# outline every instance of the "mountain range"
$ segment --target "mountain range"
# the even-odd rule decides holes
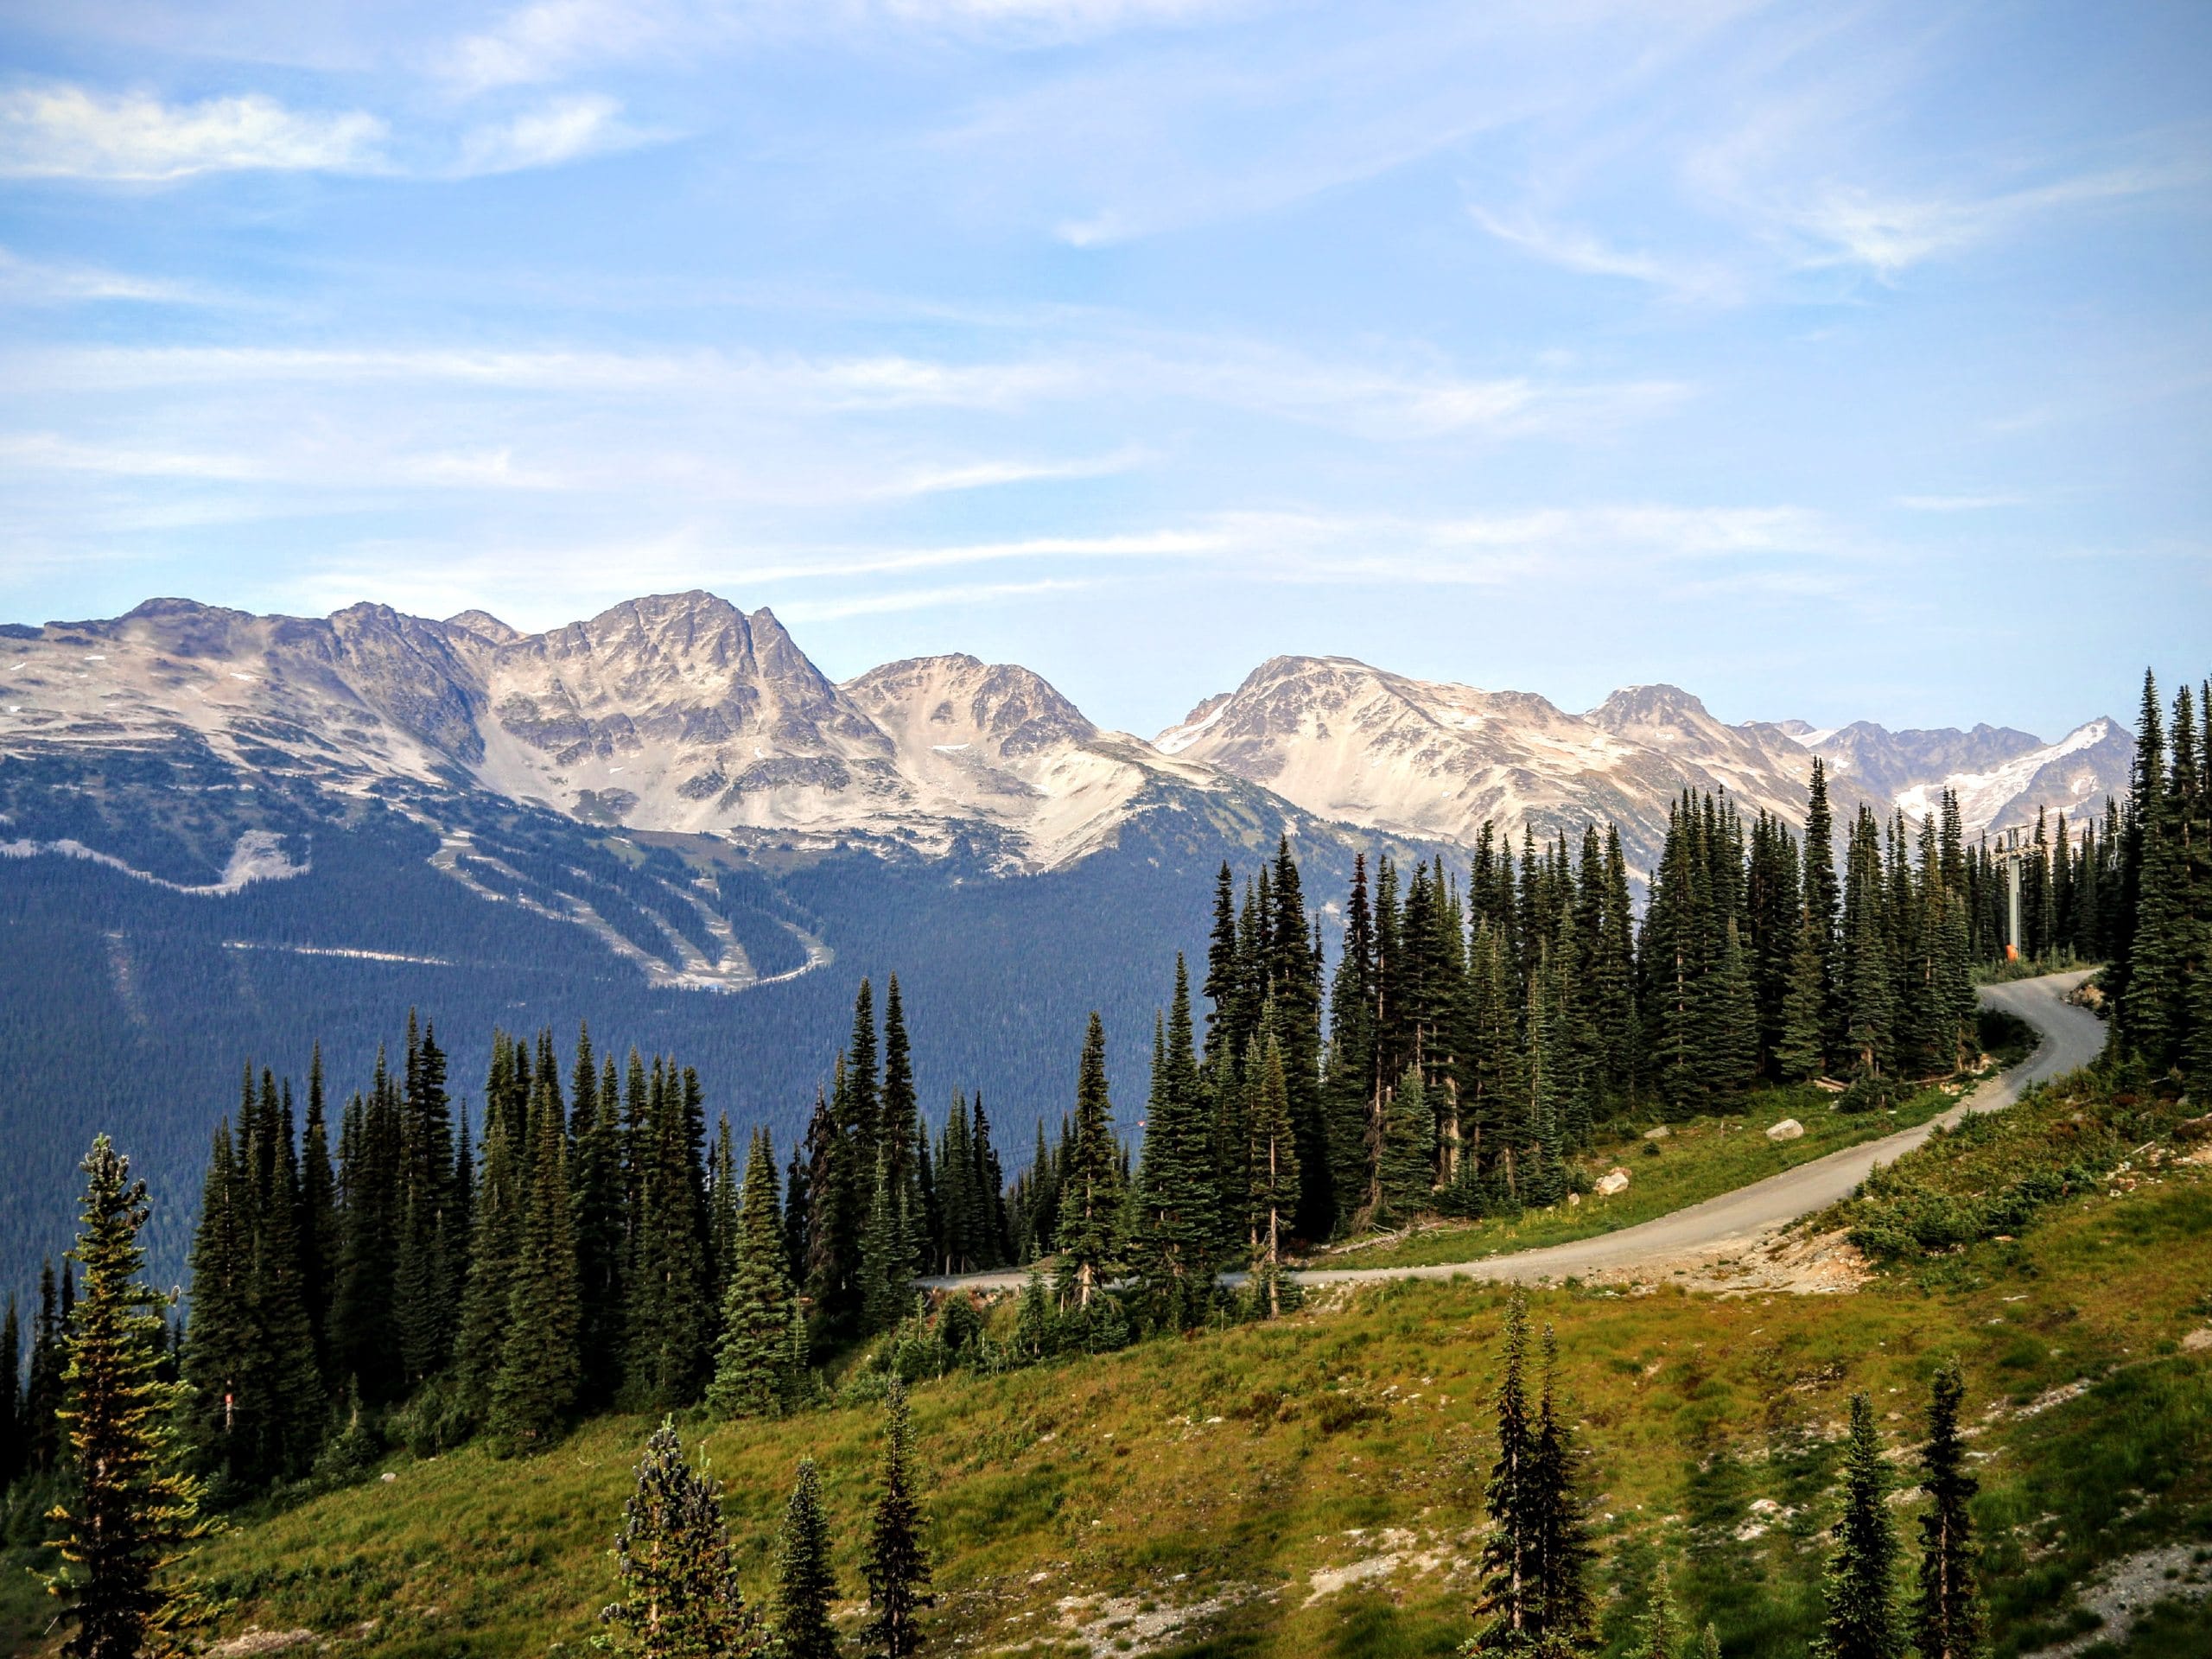
[[[0,752],[17,759],[63,748],[126,750],[187,737],[242,775],[278,774],[353,797],[389,787],[476,791],[594,824],[795,852],[855,846],[931,856],[977,850],[1004,874],[1058,869],[1112,845],[1132,817],[1165,809],[1249,825],[1255,813],[1295,830],[1308,818],[1464,848],[1485,820],[1547,835],[1590,821],[1616,820],[1640,863],[1656,853],[1669,804],[1684,789],[1725,789],[1744,805],[1799,822],[1814,756],[1825,757],[1840,803],[1923,814],[1944,787],[1959,791],[1970,834],[2031,821],[2037,807],[2079,810],[2125,787],[2131,740],[2111,719],[2091,720],[2053,744],[2011,728],[1891,732],[1866,721],[1823,732],[1796,720],[1727,725],[1672,685],[1629,687],[1577,715],[1533,693],[1419,681],[1345,658],[1277,657],[1150,741],[1100,728],[1034,671],[957,654],[892,662],[839,684],[823,675],[772,613],[696,592],[642,598],[545,633],[525,634],[478,610],[436,622],[363,603],[319,620],[259,615],[157,599],[114,620],[10,628],[0,647]]]
[[[956,654],[893,662],[840,683],[822,673],[772,614],[697,593],[643,598],[539,634],[475,611],[437,621],[365,603],[319,619],[254,615],[171,598],[110,620],[0,626],[0,1135],[21,1172],[0,1192],[0,1261],[20,1264],[61,1238],[84,1114],[56,1105],[89,1098],[159,1182],[195,1169],[246,1060],[301,1076],[317,1042],[341,1092],[360,1084],[413,1005],[438,1021],[461,1084],[481,1073],[493,1028],[570,1032],[586,1017],[605,1043],[674,1053],[698,1068],[714,1108],[791,1140],[834,1055],[860,976],[900,975],[925,1100],[982,1089],[1009,1147],[1065,1107],[1086,1014],[1105,1014],[1117,1087],[1133,1090],[1176,950],[1202,954],[1213,875],[1224,860],[1248,872],[1286,836],[1299,850],[1310,903],[1332,909],[1360,849],[1459,862],[1485,818],[1517,837],[1618,820],[1631,866],[1649,868],[1680,790],[1716,788],[1796,822],[1815,754],[1829,760],[1839,804],[1923,811],[1943,787],[1958,790],[1973,831],[2031,820],[2038,804],[2079,813],[2125,786],[2133,742],[2115,721],[2092,719],[2055,744],[2010,729],[1907,732],[1721,721],[1675,687],[1634,687],[1578,715],[1532,694],[1422,682],[1341,658],[1276,658],[1152,741],[1103,728],[1029,669]],[[188,1200],[152,1234],[157,1263],[178,1264]]]

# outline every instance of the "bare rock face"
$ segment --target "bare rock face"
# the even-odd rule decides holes
[[[1681,688],[1662,684],[1624,688],[1580,716],[1530,694],[1411,679],[1345,658],[1281,657],[1262,664],[1234,691],[1214,695],[1154,740],[1162,752],[1194,757],[1272,790],[1315,814],[1381,830],[1472,844],[1486,820],[1516,840],[1525,825],[1544,838],[1564,830],[1573,840],[1586,823],[1618,823],[1630,866],[1649,870],[1663,841],[1669,806],[1683,790],[1726,791],[1747,815],[1762,810],[1801,826],[1815,758],[1827,760],[1831,799],[1840,817],[1866,804],[1884,816],[1900,809],[1916,818],[1939,808],[1945,788],[1958,792],[1967,833],[2033,819],[2036,805],[2082,809],[2126,786],[2127,734],[2110,721],[2092,721],[2056,745],[1999,728],[1891,733],[1867,723],[1823,732],[1800,721],[1725,723]]]
[[[1684,788],[1726,789],[1748,808],[1801,803],[1813,757],[1794,743],[1724,727],[1688,695],[1666,686],[1620,693],[1588,715],[1571,715],[1536,695],[1414,680],[1346,658],[1276,658],[1256,670],[1236,691],[1210,699],[1155,743],[1263,785],[1316,814],[1397,833],[1473,843],[1486,820],[1516,838],[1524,824],[1541,836],[1579,834],[1584,823],[1618,823],[1630,864],[1649,869],[1663,839],[1668,808]]]
[[[239,770],[306,775],[339,791],[367,791],[392,779],[434,787],[482,789],[607,826],[770,839],[802,848],[856,843],[934,855],[966,844],[1007,868],[1053,868],[1109,843],[1132,813],[1243,790],[1213,769],[1100,728],[1030,670],[957,655],[891,664],[840,687],[821,672],[767,609],[747,613],[713,594],[696,592],[642,598],[547,632],[527,635],[480,611],[435,622],[364,604],[322,619],[261,617],[173,600],[153,601],[119,620],[10,630],[0,640],[0,744],[137,746],[192,732]]]
[[[933,855],[965,846],[1009,868],[1055,868],[1111,842],[1136,814],[1186,811],[1240,834],[1306,815],[1389,836],[1471,847],[1487,823],[1514,841],[1616,823],[1637,877],[1656,860],[1670,805],[1684,790],[1724,791],[1742,807],[1799,822],[1814,757],[1827,756],[1840,815],[1862,801],[1918,817],[1955,789],[1968,832],[2032,820],[2037,804],[2068,808],[2074,825],[2126,782],[2133,742],[2116,721],[2093,721],[2054,745],[1999,728],[1891,734],[1865,724],[1823,733],[1794,721],[1728,726],[1678,687],[1631,687],[1575,715],[1533,694],[1414,680],[1346,658],[1277,657],[1149,744],[1096,725],[1030,670],[956,654],[893,662],[839,685],[821,672],[772,613],[698,591],[643,597],[543,633],[525,633],[480,610],[435,621],[364,603],[322,618],[270,617],[162,598],[114,620],[0,628],[0,747],[137,746],[191,734],[224,763],[359,793],[396,779],[433,789],[480,789],[607,826],[766,839],[801,848],[855,843]]]

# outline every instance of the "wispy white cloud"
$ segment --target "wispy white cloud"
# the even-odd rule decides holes
[[[2164,193],[2203,181],[2202,168],[2149,165],[2087,173],[2029,188],[1918,195],[1887,194],[1858,186],[1833,186],[1801,205],[1777,207],[1779,218],[1808,241],[1806,264],[1860,265],[1885,282],[1927,260],[1957,253],[2018,231],[2031,222],[2056,213]]]
[[[1068,594],[1097,587],[1095,580],[1050,578],[1022,582],[982,583],[895,590],[787,601],[777,608],[781,620],[795,622],[832,620],[855,617],[960,607],[975,607],[1020,600]]]
[[[298,112],[258,93],[174,105],[143,93],[103,95],[76,86],[57,85],[0,93],[0,176],[161,182],[222,170],[359,171],[379,167],[386,125],[374,116],[358,111]]]
[[[1107,455],[1051,461],[1005,460],[976,461],[919,467],[891,480],[880,487],[886,495],[925,495],[1039,482],[1103,478],[1126,473],[1145,463],[1148,452],[1130,448]]]
[[[1988,493],[1929,494],[1904,495],[1895,498],[1894,505],[1910,511],[1935,513],[1949,513],[1999,509],[2029,505],[2032,498],[2023,493]]]
[[[652,137],[623,123],[620,102],[604,95],[583,94],[556,99],[503,121],[475,126],[463,135],[454,171],[465,177],[505,173],[563,163],[637,146]]]
[[[212,296],[195,285],[113,270],[98,266],[28,259],[6,248],[0,248],[0,304],[53,305],[105,302],[130,302],[157,304],[205,304]]]
[[[645,0],[532,0],[505,13],[491,28],[467,35],[443,48],[437,67],[442,76],[465,93],[559,79],[581,65],[621,60],[667,41],[684,22],[685,9]]]
[[[1576,273],[1622,278],[1649,285],[1683,300],[1730,301],[1741,297],[1744,284],[1739,275],[1721,263],[1678,258],[1611,245],[1591,233],[1571,226],[1547,223],[1527,213],[1509,216],[1471,203],[1469,213],[1487,233],[1541,261]]]
[[[1057,403],[1146,403],[1173,398],[1354,432],[1387,442],[1456,438],[1566,438],[1609,431],[1680,405],[1695,389],[1672,380],[1575,380],[1552,375],[1470,376],[1436,361],[1323,359],[1233,339],[1161,336],[1073,342],[1033,357],[996,361],[957,361],[902,354],[810,357],[737,352],[642,353],[555,349],[490,350],[448,347],[98,347],[17,353],[6,365],[17,383],[78,390],[294,382],[320,388],[440,383],[494,391],[631,397],[673,394],[830,413],[933,409],[1008,412]]]

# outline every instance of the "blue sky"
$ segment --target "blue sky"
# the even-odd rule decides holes
[[[2051,736],[2095,712],[2130,713],[2141,665],[2201,675],[2212,655],[2212,9],[2198,4],[1268,3],[1267,0],[563,0],[505,4],[51,2],[0,4],[0,619],[109,615],[154,594],[310,613],[367,597],[435,615],[480,605],[521,626],[552,626],[637,593],[701,585],[779,613],[829,672],[955,648],[1038,668],[1102,721],[1148,733],[1278,652],[1328,652],[1586,707],[1618,683],[1669,679],[1726,716],[2020,725]]]

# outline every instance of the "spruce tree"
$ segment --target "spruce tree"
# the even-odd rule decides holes
[[[619,1389],[624,1322],[622,1274],[626,1224],[620,1104],[610,1054],[603,1072],[594,1074],[594,1059],[588,1029],[580,1028],[570,1105],[573,1147],[571,1170],[577,1258],[579,1379],[578,1406],[588,1412],[610,1404]]]
[[[1105,1041],[1102,1020],[1095,1010],[1090,1016],[1080,1064],[1068,1162],[1059,1200],[1059,1224],[1056,1244],[1063,1257],[1062,1272],[1079,1306],[1088,1309],[1115,1255],[1116,1223],[1120,1209],[1120,1150],[1111,1128],[1112,1110],[1105,1065]]]
[[[331,1307],[341,1249],[337,1179],[331,1159],[325,1087],[320,1045],[315,1044],[311,1061],[302,1146],[299,1255],[317,1369],[327,1387],[335,1384],[337,1370],[331,1341]]]
[[[1831,1054],[1839,1052],[1844,1027],[1842,973],[1838,925],[1840,908],[1833,814],[1828,798],[1824,760],[1815,756],[1809,779],[1803,854],[1804,911],[1821,964],[1826,1043]]]
[[[1530,1446],[1529,1503],[1532,1513],[1538,1642],[1548,1653],[1570,1653],[1586,1650],[1592,1634],[1594,1604],[1587,1577],[1595,1555],[1581,1491],[1580,1456],[1557,1397],[1557,1352],[1554,1334],[1548,1325],[1542,1337],[1543,1375],[1535,1427]]]
[[[1827,1659],[1898,1659],[1904,1647],[1897,1620],[1893,1582],[1897,1550],[1894,1523],[1886,1501],[1890,1484],[1871,1399],[1861,1391],[1852,1395],[1845,1478],[1845,1510],[1835,1528],[1836,1548],[1827,1571],[1824,1586],[1825,1608],[1821,1650]]]
[[[531,1107],[531,1154],[499,1364],[492,1387],[489,1427],[502,1448],[513,1453],[538,1449],[557,1438],[574,1407],[581,1379],[577,1263],[563,1113],[556,1095],[540,1086]]]
[[[63,1328],[58,1305],[58,1287],[51,1258],[42,1263],[40,1279],[40,1296],[24,1393],[25,1460],[27,1469],[43,1473],[57,1465],[60,1445],[58,1412],[62,1395],[61,1376],[66,1359],[62,1341]]]
[[[1641,1620],[1635,1659],[1688,1659],[1679,1610],[1673,1596],[1667,1567],[1663,1559],[1655,1565],[1645,1613]]]
[[[1379,1160],[1380,1204],[1376,1219],[1398,1225],[1408,1222],[1431,1203],[1434,1166],[1433,1118],[1418,1068],[1409,1068],[1386,1097]]]
[[[700,1157],[703,1128],[695,1075],[657,1059],[646,1087],[636,1162],[632,1255],[626,1278],[627,1324],[624,1383],[625,1402],[632,1407],[671,1408],[693,1402],[706,1376],[711,1310],[706,1301],[704,1185]]]
[[[1141,1236],[1134,1243],[1164,1318],[1175,1328],[1188,1329],[1203,1321],[1211,1300],[1221,1197],[1217,1185],[1210,1125],[1196,1056],[1187,970],[1179,953],[1169,1018],[1156,1035],[1154,1077],[1143,1142],[1140,1184]]]
[[[1775,1052],[1777,1071],[1784,1082],[1802,1083],[1822,1075],[1826,1062],[1825,1020],[1825,965],[1808,912],[1800,910],[1783,1003],[1781,1033]]]
[[[864,1336],[892,1330],[912,1309],[913,1291],[905,1264],[906,1226],[892,1159],[887,1148],[878,1148],[872,1198],[861,1239],[861,1281],[863,1294],[860,1329]]]
[[[196,1465],[222,1484],[251,1483],[250,1437],[240,1434],[240,1396],[255,1357],[250,1295],[251,1241],[246,1233],[244,1188],[237,1166],[231,1122],[226,1118],[214,1132],[190,1260],[193,1291],[191,1324],[184,1358],[186,1435]],[[41,1365],[34,1353],[32,1405],[39,1404]],[[43,1287],[50,1313],[52,1283],[50,1268]]]
[[[802,1459],[775,1548],[775,1581],[769,1618],[771,1659],[836,1659],[840,1646],[830,1612],[836,1594],[836,1577],[830,1557],[830,1522],[823,1505],[816,1463]]]
[[[1346,907],[1344,940],[1329,998],[1330,1027],[1325,1064],[1325,1100],[1329,1128],[1329,1151],[1340,1229],[1363,1210],[1371,1212],[1378,1204],[1372,1109],[1379,1096],[1376,1077],[1375,981],[1375,936],[1364,853],[1356,855]]]
[[[1281,1310],[1281,1262],[1282,1241],[1300,1195],[1298,1148],[1285,1077],[1283,1056],[1270,1024],[1260,1063],[1252,1068],[1249,1188],[1256,1236],[1254,1266],[1270,1317],[1279,1316]]]
[[[444,1369],[450,1357],[466,1241],[453,1235],[455,1219],[452,1185],[454,1160],[450,1102],[447,1092],[445,1060],[431,1029],[417,1033],[415,1014],[410,1010],[400,1115],[393,1295],[402,1382],[410,1389]]]
[[[1525,1292],[1516,1287],[1508,1303],[1501,1354],[1501,1370],[1494,1402],[1497,1448],[1484,1495],[1491,1523],[1478,1559],[1480,1584],[1474,1607],[1478,1629],[1470,1646],[1475,1652],[1515,1654],[1530,1650],[1541,1630],[1537,1548],[1541,1528],[1535,1469],[1535,1438],[1531,1423],[1527,1389],[1528,1314]]]
[[[707,1396],[709,1408],[723,1415],[768,1415],[780,1412],[791,1402],[796,1381],[791,1365],[795,1326],[804,1332],[787,1263],[777,1203],[775,1160],[767,1130],[756,1131],[748,1147],[730,1273],[724,1294],[715,1374]]]
[[[1986,1648],[1983,1612],[1976,1583],[1979,1550],[1969,1507],[1980,1484],[1967,1470],[1959,1419],[1965,1382],[1955,1360],[1942,1366],[1931,1382],[1927,1435],[1921,1454],[1922,1488],[1929,1503],[1920,1522],[1922,1551],[1912,1622],[1913,1643],[1920,1659],[1978,1659]]]
[[[741,1598],[717,1482],[688,1465],[672,1422],[665,1421],[648,1440],[645,1456],[638,1467],[634,1493],[626,1502],[615,1552],[623,1598],[602,1610],[601,1620],[623,1632],[607,1644],[615,1651],[646,1659],[747,1659],[764,1651],[765,1639],[758,1621]]]
[[[48,1586],[65,1603],[64,1618],[75,1627],[60,1650],[71,1659],[130,1659],[181,1652],[181,1637],[207,1613],[205,1601],[177,1575],[178,1562],[210,1529],[199,1516],[200,1484],[181,1471],[171,1426],[183,1385],[162,1380],[162,1300],[138,1279],[145,1255],[138,1239],[149,1215],[145,1187],[102,1134],[81,1165],[86,1177],[81,1229],[71,1255],[86,1268],[83,1289],[64,1336],[63,1400],[57,1417],[68,1443],[62,1499],[49,1516],[65,1566]]]
[[[872,1659],[906,1659],[922,1651],[923,1637],[918,1616],[936,1602],[930,1590],[931,1570],[923,1538],[925,1519],[915,1485],[909,1411],[904,1386],[894,1375],[887,1389],[882,1487],[872,1512],[863,1559],[863,1575],[868,1589],[868,1615],[859,1636],[864,1651]]]
[[[501,1372],[518,1262],[520,1258],[525,1201],[505,1116],[487,1113],[480,1177],[474,1206],[471,1248],[460,1316],[454,1367],[461,1408],[470,1422],[481,1426],[491,1415],[494,1384]]]

